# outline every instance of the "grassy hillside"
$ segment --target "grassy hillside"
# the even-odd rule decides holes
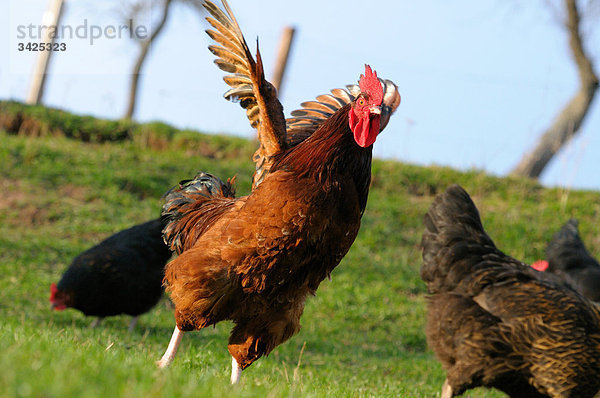
[[[426,346],[424,331],[425,288],[419,277],[422,217],[435,195],[453,183],[461,183],[472,195],[481,210],[486,228],[502,250],[528,262],[542,257],[545,243],[568,217],[579,217],[581,231],[593,254],[600,255],[600,237],[594,235],[600,222],[600,194],[596,192],[570,192],[545,188],[526,180],[493,178],[477,172],[460,173],[446,168],[424,168],[392,162],[374,161],[373,184],[360,235],[351,250],[332,276],[307,303],[302,332],[243,372],[241,385],[231,388],[228,383],[230,361],[226,346],[230,324],[223,323],[214,328],[187,334],[173,366],[160,372],[153,363],[161,357],[175,324],[167,299],[143,317],[134,333],[127,333],[128,317],[109,318],[96,329],[87,328],[92,320],[75,311],[50,312],[48,299],[50,282],[56,282],[73,257],[116,231],[159,215],[161,196],[170,186],[202,169],[223,177],[238,175],[238,193],[249,192],[252,143],[221,137],[177,142],[177,131],[159,145],[133,139],[82,142],[68,138],[68,134],[40,134],[37,138],[0,132],[0,369],[0,396],[31,397],[68,397],[309,396],[356,397],[360,396],[425,397],[438,396],[445,375]],[[502,396],[479,390],[469,396]],[[140,126],[151,134],[162,125]]]

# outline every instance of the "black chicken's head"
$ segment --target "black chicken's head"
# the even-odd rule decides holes
[[[55,310],[63,310],[67,308],[72,306],[72,295],[66,292],[62,291],[58,289],[55,283],[52,283],[50,289],[50,296],[51,308]]]

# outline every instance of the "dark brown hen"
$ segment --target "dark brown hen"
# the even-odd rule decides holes
[[[594,305],[551,275],[540,273],[499,251],[484,230],[477,209],[466,192],[456,184],[436,198],[425,217],[425,229],[422,242],[424,260],[421,275],[432,295],[429,300],[426,331],[428,342],[448,374],[441,393],[443,398],[460,395],[466,390],[480,386],[498,388],[513,397],[593,397],[600,389],[600,314]]]
[[[200,329],[224,320],[232,320],[234,324],[228,346],[232,359],[232,383],[238,382],[241,371],[298,332],[305,301],[341,261],[356,237],[366,205],[371,175],[372,144],[401,101],[396,87],[391,81],[381,81],[368,65],[356,88],[327,112],[315,116],[311,109],[319,104],[304,104],[304,113],[286,124],[276,91],[265,79],[259,54],[254,62],[229,6],[223,0],[224,12],[210,1],[205,1],[205,7],[211,15],[207,20],[216,29],[208,34],[222,46],[211,46],[211,51],[219,57],[215,63],[230,74],[224,80],[233,88],[226,93],[226,98],[239,100],[253,126],[257,128],[260,146],[254,157],[256,167],[251,195],[235,198],[229,184],[205,173],[199,173],[193,180],[179,185],[167,195],[163,213],[166,223],[165,240],[180,255],[166,267],[165,282],[175,305],[176,326],[168,348],[159,363],[162,368],[172,362],[183,332]]]

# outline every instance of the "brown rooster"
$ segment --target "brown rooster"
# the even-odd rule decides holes
[[[257,128],[260,146],[255,155],[256,168],[252,192],[249,196],[235,198],[230,184],[206,173],[200,173],[192,180],[183,182],[166,195],[163,216],[167,223],[164,232],[165,240],[179,256],[166,266],[165,283],[175,305],[176,326],[168,348],[159,363],[162,368],[172,361],[184,331],[197,330],[224,320],[232,320],[234,324],[228,346],[232,359],[231,383],[237,382],[242,370],[299,331],[299,322],[307,296],[314,293],[322,280],[329,276],[350,248],[358,232],[361,218],[366,206],[371,174],[372,144],[401,100],[396,87],[391,81],[383,81],[367,66],[358,86],[351,86],[347,90],[338,90],[303,105],[286,124],[276,91],[264,78],[260,52],[255,62],[227,3],[223,1],[225,12],[208,0],[203,4],[212,16],[206,19],[216,30],[207,33],[222,46],[211,46],[210,50],[219,57],[215,62],[221,69],[235,74],[224,77],[231,88],[224,97],[239,101],[253,126]]]
[[[493,387],[503,391],[512,397],[592,397],[600,391],[600,312],[592,303],[551,275],[538,272],[499,251],[484,230],[477,209],[466,192],[456,184],[436,198],[424,220],[422,277],[433,297],[429,299],[426,331],[428,342],[448,374],[441,393],[443,398],[460,395],[466,390],[480,386]]]

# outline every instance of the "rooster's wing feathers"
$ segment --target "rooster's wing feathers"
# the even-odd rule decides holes
[[[343,89],[333,89],[330,94],[319,95],[315,101],[308,101],[301,104],[302,108],[291,112],[292,117],[287,119],[287,132],[286,139],[289,146],[292,147],[303,141],[315,132],[321,124],[335,113],[339,109],[345,105],[353,101],[356,97],[349,92]]]
[[[251,125],[258,130],[259,147],[255,154],[253,159],[256,164],[256,170],[253,183],[253,187],[259,183],[269,169],[272,156],[286,149],[285,132],[285,121],[282,107],[277,97],[277,92],[273,85],[265,79],[262,60],[257,46],[257,58],[255,62],[239,26],[227,2],[222,0],[225,11],[220,10],[212,1],[206,0],[203,4],[212,17],[205,18],[215,30],[207,30],[207,34],[220,45],[210,45],[209,50],[218,58],[214,61],[221,70],[232,74],[224,77],[224,81],[232,88],[224,94],[226,99],[237,102],[245,109]]]
[[[256,188],[268,173],[274,160],[273,156],[304,141],[338,110],[355,99],[361,93],[359,85],[348,85],[346,89],[333,89],[331,93],[319,96],[316,101],[309,101],[301,104],[302,108],[292,112],[292,117],[286,120],[274,86],[265,79],[261,56],[257,45],[257,57],[256,62],[252,56],[239,26],[226,0],[222,0],[224,12],[210,0],[206,0],[203,4],[212,17],[205,18],[215,30],[207,30],[207,34],[220,45],[210,45],[209,50],[218,58],[214,61],[220,69],[231,74],[224,77],[224,81],[232,88],[224,94],[226,99],[237,102],[245,109],[251,126],[258,129],[259,147],[252,158],[256,166],[252,188]],[[379,79],[384,90],[381,131],[385,126],[390,116],[400,104],[400,97],[396,85],[389,80]]]

